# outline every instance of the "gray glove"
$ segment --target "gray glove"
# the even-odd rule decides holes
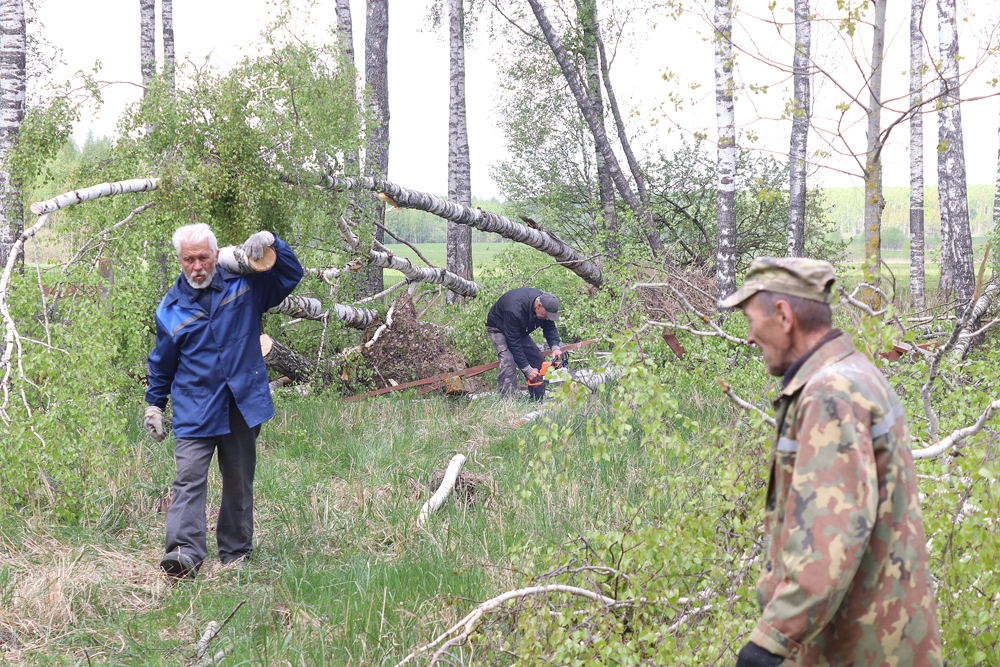
[[[146,407],[143,423],[145,429],[150,438],[157,442],[162,442],[166,436],[163,424],[163,411],[158,407],[150,405]]]
[[[245,255],[257,261],[263,257],[265,249],[273,245],[275,241],[275,236],[270,232],[264,230],[254,234],[244,243],[242,248]]]

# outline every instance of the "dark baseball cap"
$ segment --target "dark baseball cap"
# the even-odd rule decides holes
[[[558,319],[559,301],[555,295],[543,292],[539,298],[540,302],[546,313],[547,320],[555,321]]]

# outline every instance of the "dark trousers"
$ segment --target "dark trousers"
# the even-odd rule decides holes
[[[176,477],[173,486],[173,496],[167,513],[165,549],[167,553],[177,550],[192,557],[198,565],[207,557],[206,534],[206,503],[208,470],[214,453],[218,449],[218,463],[222,479],[222,500],[216,529],[219,557],[223,564],[252,553],[253,519],[253,485],[256,461],[256,439],[261,427],[248,427],[242,415],[233,402],[230,411],[230,434],[204,438],[177,438],[175,442]]]
[[[488,327],[487,332],[497,352],[499,361],[498,386],[500,394],[506,396],[517,396],[518,388],[516,372],[518,369],[509,348],[509,344],[504,334],[498,329]],[[540,370],[545,357],[531,337],[525,337],[515,343],[521,346],[531,367]],[[541,401],[544,396],[545,386],[543,382],[536,385],[528,385],[529,395],[533,400]]]

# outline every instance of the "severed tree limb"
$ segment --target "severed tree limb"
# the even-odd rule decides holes
[[[434,640],[417,648],[395,666],[401,667],[423,653],[444,642],[431,658],[430,666],[434,665],[447,648],[462,643],[471,635],[479,621],[485,614],[496,609],[506,602],[511,600],[553,593],[564,593],[584,597],[608,607],[615,606],[618,602],[608,597],[583,588],[565,585],[551,584],[524,588],[506,592],[479,605],[465,617]],[[460,634],[450,637],[460,630]]]
[[[971,425],[955,430],[945,438],[928,447],[912,451],[914,460],[934,458],[942,455],[950,449],[960,449],[966,439],[982,431],[985,426],[1000,410],[1000,398],[991,402],[977,420]]]
[[[345,178],[323,175],[319,178],[321,186],[334,191],[349,191],[368,190],[385,194],[399,207],[426,211],[458,224],[467,225],[481,231],[494,233],[529,246],[547,254],[566,264],[568,268],[590,284],[600,288],[603,280],[602,270],[566,243],[543,230],[537,230],[499,215],[451,202],[431,194],[404,188],[387,180],[368,177],[360,178]]]
[[[331,316],[339,320],[346,326],[358,329],[365,329],[379,315],[377,310],[336,303],[330,311],[324,310],[321,301],[315,298],[296,295],[291,295],[276,306],[270,309],[268,313],[285,315],[294,318],[321,321]]]
[[[737,395],[732,389],[729,383],[722,378],[717,376],[715,380],[726,395],[736,406],[759,417],[773,428],[777,426],[774,418],[768,415],[757,407]]]
[[[985,287],[981,296],[976,301],[972,309],[971,317],[968,325],[964,327],[951,354],[951,360],[956,363],[962,360],[968,351],[973,339],[983,333],[986,329],[997,321],[996,319],[988,325],[977,331],[972,331],[972,327],[980,320],[991,307],[996,294],[1000,289],[1000,284],[992,282]]]
[[[425,503],[418,513],[417,522],[417,527],[423,527],[429,515],[435,512],[441,507],[451,494],[454,489],[459,472],[466,461],[466,455],[459,453],[452,458],[446,470],[442,481],[436,492]]]
[[[159,178],[150,178],[148,179],[136,179],[114,182],[104,183],[86,188],[65,193],[44,201],[34,203],[30,206],[30,210],[37,215],[48,214],[65,207],[108,196],[131,193],[148,192],[157,189]]]
[[[399,271],[411,282],[423,282],[443,285],[452,291],[463,296],[474,297],[480,290],[478,283],[461,277],[454,273],[441,268],[418,267],[407,259],[388,252],[381,252],[374,250],[369,250],[369,256],[370,264]]]
[[[355,305],[358,305],[370,302],[387,296],[401,287],[409,284],[408,279],[397,283],[376,294],[357,301]]]

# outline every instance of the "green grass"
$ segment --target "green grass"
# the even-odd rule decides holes
[[[213,534],[209,535],[209,557],[197,582],[168,586],[155,568],[162,551],[164,516],[155,510],[173,479],[172,440],[154,445],[138,432],[139,414],[131,415],[133,451],[128,460],[112,462],[106,493],[94,511],[100,518],[88,526],[66,527],[24,507],[19,520],[0,523],[0,602],[0,630],[14,628],[21,646],[20,656],[34,664],[85,664],[120,665],[177,664],[194,650],[194,644],[210,620],[221,621],[243,603],[221,635],[235,647],[229,664],[358,665],[393,663],[471,610],[477,602],[524,583],[523,576],[511,570],[511,548],[524,543],[559,541],[571,530],[587,531],[629,521],[618,499],[643,504],[651,464],[637,437],[624,439],[608,460],[597,460],[582,436],[566,471],[568,484],[552,495],[519,496],[525,473],[523,454],[537,446],[528,426],[519,426],[519,417],[535,408],[531,403],[490,398],[469,402],[396,396],[346,405],[334,398],[293,396],[279,397],[276,417],[261,432],[257,472],[255,558],[247,572],[217,564]],[[421,529],[416,526],[416,512],[429,495],[425,484],[434,468],[444,468],[456,451],[469,456],[465,470],[490,477],[471,503],[451,501]],[[220,481],[216,470],[210,472],[208,505],[211,525],[219,503]]]

